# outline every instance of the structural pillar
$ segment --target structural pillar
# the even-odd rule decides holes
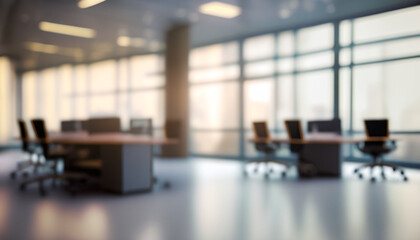
[[[182,25],[171,28],[166,34],[166,56],[165,60],[166,82],[166,122],[177,122],[180,124],[169,124],[168,128],[179,128],[177,129],[167,129],[165,131],[174,133],[179,140],[178,145],[172,145],[162,146],[162,157],[186,157],[188,154],[188,98],[189,94],[188,87],[188,67],[189,45],[189,25]]]

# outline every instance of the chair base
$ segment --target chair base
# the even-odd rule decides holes
[[[12,180],[16,179],[18,174],[23,171],[22,175],[25,179],[29,177],[29,173],[23,170],[28,170],[29,168],[33,168],[33,171],[35,175],[39,169],[37,168],[43,165],[39,162],[39,157],[36,158],[36,161],[32,161],[32,155],[29,160],[24,160],[17,163],[17,169],[15,170],[10,173],[10,177]]]
[[[388,167],[392,169],[395,172],[399,171],[404,181],[408,181],[408,177],[405,175],[405,171],[401,168],[396,165],[387,163],[377,162],[375,161],[374,163],[366,164],[363,165],[355,169],[354,168],[354,173],[357,174],[358,174],[359,178],[363,178],[363,176],[360,172],[361,170],[365,168],[369,168],[371,173],[371,177],[370,180],[375,183],[376,179],[373,175],[373,171],[375,167],[380,167],[381,169],[381,175],[382,179],[386,180],[386,176],[384,171],[384,167]]]
[[[53,180],[53,186],[55,186],[55,180],[66,181],[64,180],[71,181],[88,181],[92,180],[92,178],[85,174],[81,173],[66,173],[62,174],[49,174],[44,176],[38,177],[25,181],[20,184],[20,190],[23,191],[25,190],[27,185],[34,183],[38,183],[39,185],[39,192],[41,196],[45,196],[47,193],[44,186],[44,182],[47,180]]]
[[[270,173],[271,175],[274,171],[272,168],[267,165],[271,164],[275,164],[283,166],[287,169],[286,170],[281,172],[281,176],[284,177],[286,176],[286,171],[292,166],[287,163],[280,161],[269,159],[262,159],[258,160],[252,160],[245,163],[244,170],[243,172],[246,177],[248,174],[246,167],[247,165],[251,164],[255,164],[254,171],[254,173],[258,173],[258,168],[259,164],[265,164],[266,168],[265,166],[264,176],[267,180],[270,176]]]

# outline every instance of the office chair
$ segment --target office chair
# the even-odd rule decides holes
[[[24,120],[20,119],[19,118],[18,123],[18,124],[21,142],[22,146],[22,150],[23,152],[28,154],[29,156],[29,160],[18,162],[18,166],[16,170],[10,173],[10,177],[11,179],[15,179],[18,173],[22,171],[31,167],[34,167],[34,171],[36,174],[37,170],[38,165],[39,166],[37,149],[33,146],[32,146],[28,143],[29,137],[29,135]],[[27,172],[23,172],[23,177],[25,178],[29,177]],[[32,159],[35,154],[36,160],[36,162],[32,161]]]
[[[290,152],[296,154],[298,157],[298,165],[297,163],[298,168],[299,176],[304,177],[311,177],[316,175],[317,171],[316,167],[312,164],[308,162],[305,162],[305,160],[303,157],[304,144],[300,143],[290,143],[289,146]],[[300,120],[286,120],[285,123],[288,135],[288,138],[293,141],[294,140],[304,140],[304,137],[302,129]]]
[[[87,180],[86,175],[74,173],[75,174],[66,173],[60,174],[58,173],[57,164],[60,159],[64,159],[67,155],[67,153],[65,150],[58,148],[54,149],[50,149],[50,145],[48,142],[48,132],[47,132],[44,120],[40,119],[33,119],[31,122],[39,144],[42,149],[42,154],[47,161],[53,163],[52,167],[53,173],[43,176],[34,178],[23,182],[20,186],[20,190],[25,190],[27,185],[35,182],[39,182],[39,193],[43,196],[47,195],[44,186],[44,181],[51,179],[53,180],[53,187],[56,180]]]
[[[268,168],[268,164],[276,164],[284,166],[286,170],[281,172],[281,176],[284,177],[286,176],[286,172],[290,167],[290,165],[282,161],[274,160],[275,151],[279,148],[279,144],[272,143],[266,142],[255,142],[255,147],[256,151],[261,153],[264,155],[264,159],[253,160],[246,162],[246,165],[251,164],[255,164],[254,173],[258,173],[258,167],[261,163],[266,165],[264,176],[267,180],[272,172],[273,174],[273,168]],[[255,137],[262,140],[270,140],[270,135],[268,129],[267,122],[253,122],[253,126]],[[246,167],[243,174],[247,175]]]
[[[120,118],[116,117],[111,117],[107,118],[90,118],[87,123],[87,127],[89,134],[106,133],[117,133],[121,132]]]
[[[82,131],[82,121],[78,120],[67,120],[65,121],[61,121],[61,132],[77,132]]]
[[[322,120],[308,121],[308,125],[307,123],[309,133],[314,133],[318,132],[323,133],[334,133],[341,136],[342,134],[341,121],[339,118],[335,118],[331,120]]]
[[[371,181],[375,183],[376,179],[373,175],[373,170],[376,166],[381,168],[381,176],[385,181],[386,177],[384,170],[384,167],[388,167],[392,168],[394,172],[399,171],[404,181],[409,181],[403,169],[400,168],[396,165],[383,162],[383,156],[395,150],[396,148],[396,142],[392,140],[392,141],[385,141],[366,141],[363,143],[359,143],[356,145],[359,150],[364,153],[369,155],[373,158],[372,162],[361,166],[355,169],[354,173],[358,174],[359,178],[363,178],[363,174],[359,171],[364,168],[370,168],[371,176]],[[365,120],[365,131],[367,137],[389,137],[389,125],[387,119],[381,119],[379,120]]]
[[[138,134],[143,135],[153,136],[153,128],[152,119],[146,118],[148,119],[130,119],[130,133],[134,134]]]

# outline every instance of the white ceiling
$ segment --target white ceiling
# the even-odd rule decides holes
[[[179,24],[191,24],[191,46],[197,46],[275,30],[364,14],[405,6],[420,4],[419,0],[243,0],[220,0],[242,7],[242,13],[239,17],[232,19],[225,19],[199,14],[197,8],[208,0],[109,0],[93,7],[85,9],[78,9],[76,0],[0,0],[0,55],[7,55],[16,61],[17,70],[21,71],[42,68],[67,63],[90,62],[110,58],[114,58],[156,51],[157,42],[160,47],[164,47],[165,32],[172,26]],[[97,36],[93,39],[86,39],[44,32],[38,29],[39,21],[47,21],[92,28],[97,31]],[[24,48],[24,42],[37,42],[56,45],[62,47],[83,49],[83,57],[77,57],[33,52]],[[147,42],[145,46],[138,48],[119,47],[116,42],[117,37],[122,35],[144,38]]]

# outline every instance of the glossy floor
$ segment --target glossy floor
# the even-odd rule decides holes
[[[286,179],[277,178],[266,181],[261,176],[251,176],[244,178],[241,173],[241,166],[238,162],[225,160],[193,159],[159,160],[156,164],[156,173],[160,179],[169,180],[173,184],[169,190],[157,189],[150,193],[122,196],[103,193],[83,195],[74,198],[60,190],[50,190],[48,196],[44,198],[40,197],[35,186],[22,193],[17,190],[17,182],[8,179],[8,172],[22,155],[17,152],[2,152],[0,158],[0,239],[85,239],[94,240],[119,239],[174,240],[205,239],[214,240],[308,239],[336,240],[341,239],[373,240],[398,239],[420,239],[420,171],[408,169],[409,183],[402,182],[399,177],[390,173],[387,181],[372,184],[367,180],[359,180],[350,173],[354,165],[346,164],[344,168],[344,175],[342,179],[299,180],[291,172]]]

